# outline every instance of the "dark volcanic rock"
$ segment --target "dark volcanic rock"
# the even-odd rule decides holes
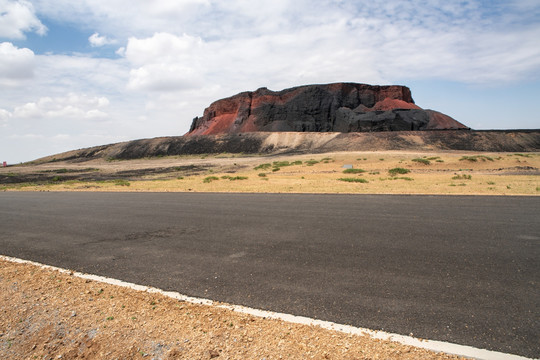
[[[376,86],[352,83],[334,83],[336,84],[300,86],[276,92],[263,88],[253,92],[245,92],[212,103],[204,112],[203,118],[195,118],[187,135],[207,135],[264,131],[270,132],[354,132],[459,129],[468,129],[467,127],[448,116],[432,110],[423,110],[414,103],[409,88],[402,86]]]

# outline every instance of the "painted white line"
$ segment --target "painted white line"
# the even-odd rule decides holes
[[[482,360],[532,360],[525,357],[446,342],[433,340],[420,339],[408,336],[346,325],[294,315],[263,310],[236,305],[215,302],[209,299],[190,297],[176,292],[164,291],[157,288],[140,285],[102,276],[82,273],[26,260],[0,255],[0,259],[16,263],[29,264],[56,271],[69,274],[80,278],[145,292],[156,293],[175,299],[191,303],[212,306],[264,318],[276,319],[292,323],[314,326],[318,326],[325,329],[337,331],[349,334],[370,336],[371,338],[392,341],[433,351]]]

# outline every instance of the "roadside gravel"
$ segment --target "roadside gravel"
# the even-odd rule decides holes
[[[388,341],[377,340],[367,336],[350,335],[313,326],[294,324],[278,320],[266,319],[211,306],[194,304],[180,301],[158,294],[134,290],[84,279],[68,274],[30,264],[20,264],[0,259],[0,359],[11,359],[221,359],[457,359],[457,357],[425,350]]]

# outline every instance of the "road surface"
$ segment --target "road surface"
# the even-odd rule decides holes
[[[179,292],[188,295],[364,327],[533,357],[540,357],[540,197],[406,196],[362,195],[228,194],[194,193],[28,193],[0,192],[0,254],[7,255]]]

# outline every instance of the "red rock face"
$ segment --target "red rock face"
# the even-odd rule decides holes
[[[324,132],[385,131],[441,129],[466,129],[467,127],[448,116],[437,112],[424,110],[414,104],[409,88],[402,86],[376,86],[352,83],[335,83],[324,85],[310,85],[297,87],[276,92],[263,88],[253,92],[244,92],[212,103],[204,112],[203,117],[194,119],[190,131],[185,135],[208,135],[264,131],[301,131]]]

